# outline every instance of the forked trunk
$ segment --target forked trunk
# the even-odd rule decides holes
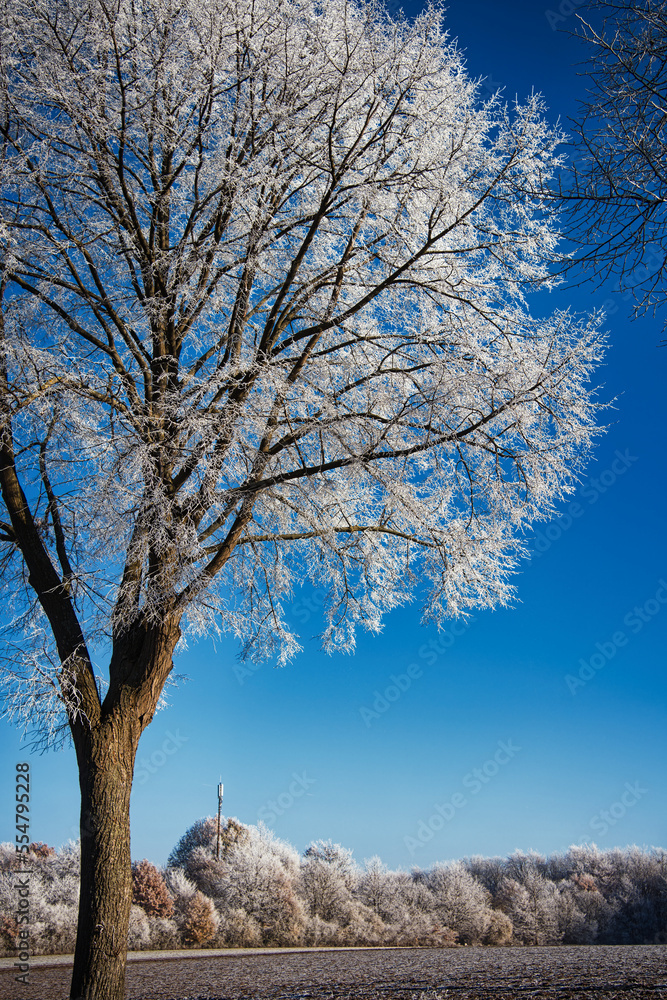
[[[77,936],[70,996],[74,1000],[123,1000],[128,929],[132,895],[130,839],[130,797],[134,764],[140,731],[139,726],[130,720],[117,717],[77,745],[81,794],[81,878]]]

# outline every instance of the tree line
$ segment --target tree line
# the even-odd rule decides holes
[[[314,841],[302,854],[263,826],[246,826],[231,817],[221,826],[219,844],[216,819],[199,819],[184,833],[162,870],[146,860],[133,863],[133,896],[127,948],[137,950],[194,947],[235,947],[345,945],[398,945],[403,946],[637,944],[667,943],[667,849],[600,849],[593,845],[575,846],[549,857],[518,851],[505,858],[476,856],[434,865],[430,869],[390,870],[377,856],[357,865],[350,850],[329,841]],[[80,845],[72,843],[58,850],[36,843],[30,849],[32,921],[31,942],[36,954],[72,952],[76,936],[79,885]],[[18,862],[12,844],[0,846],[0,947],[4,955],[13,955],[18,941],[14,913],[13,870]]]

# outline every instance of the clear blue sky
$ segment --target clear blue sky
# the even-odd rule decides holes
[[[306,649],[290,667],[241,667],[233,642],[192,646],[179,660],[175,670],[190,677],[146,731],[139,750],[132,809],[132,856],[163,863],[178,838],[198,817],[215,812],[218,777],[225,783],[224,813],[249,823],[262,819],[301,850],[313,839],[331,838],[353,849],[359,861],[376,853],[391,867],[423,866],[468,854],[502,855],[518,848],[550,853],[586,839],[601,845],[666,845],[667,738],[665,655],[667,633],[666,458],[664,407],[667,383],[667,348],[659,348],[660,322],[628,320],[629,306],[610,289],[588,287],[556,291],[536,308],[607,308],[611,347],[601,378],[604,398],[618,397],[611,426],[573,503],[564,505],[564,517],[545,527],[535,556],[516,578],[519,600],[513,610],[481,613],[458,635],[421,627],[417,604],[390,615],[380,638],[361,634],[354,657],[324,656],[310,637],[320,629],[318,595],[304,590],[291,610]],[[540,90],[554,119],[572,114],[583,85],[573,65],[583,54],[578,44],[552,28],[560,12],[539,3],[453,0],[447,19],[474,76],[487,75],[491,89],[504,85],[508,99]],[[13,728],[1,723],[0,744],[6,779],[0,783],[0,840],[13,839],[13,765],[29,758],[33,770],[31,837],[57,846],[78,835],[78,785],[73,751],[28,755]],[[554,26],[574,27],[572,14]]]

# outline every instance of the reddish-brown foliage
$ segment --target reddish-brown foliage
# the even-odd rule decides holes
[[[216,919],[215,910],[212,901],[201,893],[197,892],[188,903],[185,910],[183,927],[185,943],[197,946],[204,944],[212,938],[216,932],[218,923]]]
[[[133,890],[133,902],[143,908],[149,916],[166,917],[172,916],[174,908],[172,899],[162,876],[158,869],[147,860],[132,864]]]

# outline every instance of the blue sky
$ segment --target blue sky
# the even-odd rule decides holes
[[[176,671],[190,676],[144,734],[138,755],[132,810],[132,855],[162,864],[184,830],[200,817],[215,812],[217,781],[225,782],[224,813],[250,823],[261,819],[301,850],[313,839],[330,838],[352,848],[359,861],[378,853],[389,866],[408,868],[472,854],[505,854],[517,848],[550,853],[586,839],[604,847],[629,844],[666,845],[667,737],[665,658],[667,631],[667,547],[665,543],[665,439],[663,405],[667,380],[667,348],[660,348],[660,320],[629,321],[630,305],[610,287],[587,287],[558,289],[535,308],[607,308],[610,351],[600,377],[603,398],[618,397],[609,428],[577,493],[533,543],[534,555],[516,578],[518,601],[512,610],[478,613],[466,628],[454,622],[444,635],[421,625],[418,603],[387,616],[382,636],[360,635],[355,656],[325,656],[311,638],[320,628],[319,594],[308,589],[298,594],[289,615],[301,632],[305,651],[287,668],[241,666],[234,642],[194,644],[177,662]],[[573,114],[584,84],[573,65],[584,55],[578,43],[555,29],[575,27],[574,3],[485,2],[456,0],[449,7],[448,24],[464,50],[472,76],[487,76],[490,88],[504,86],[508,100],[538,90],[544,94],[552,120]],[[0,722],[0,748],[7,778],[0,785],[0,840],[12,839],[13,765],[29,758],[32,770],[32,838],[59,845],[78,835],[78,785],[73,751],[28,754],[10,724]]]

